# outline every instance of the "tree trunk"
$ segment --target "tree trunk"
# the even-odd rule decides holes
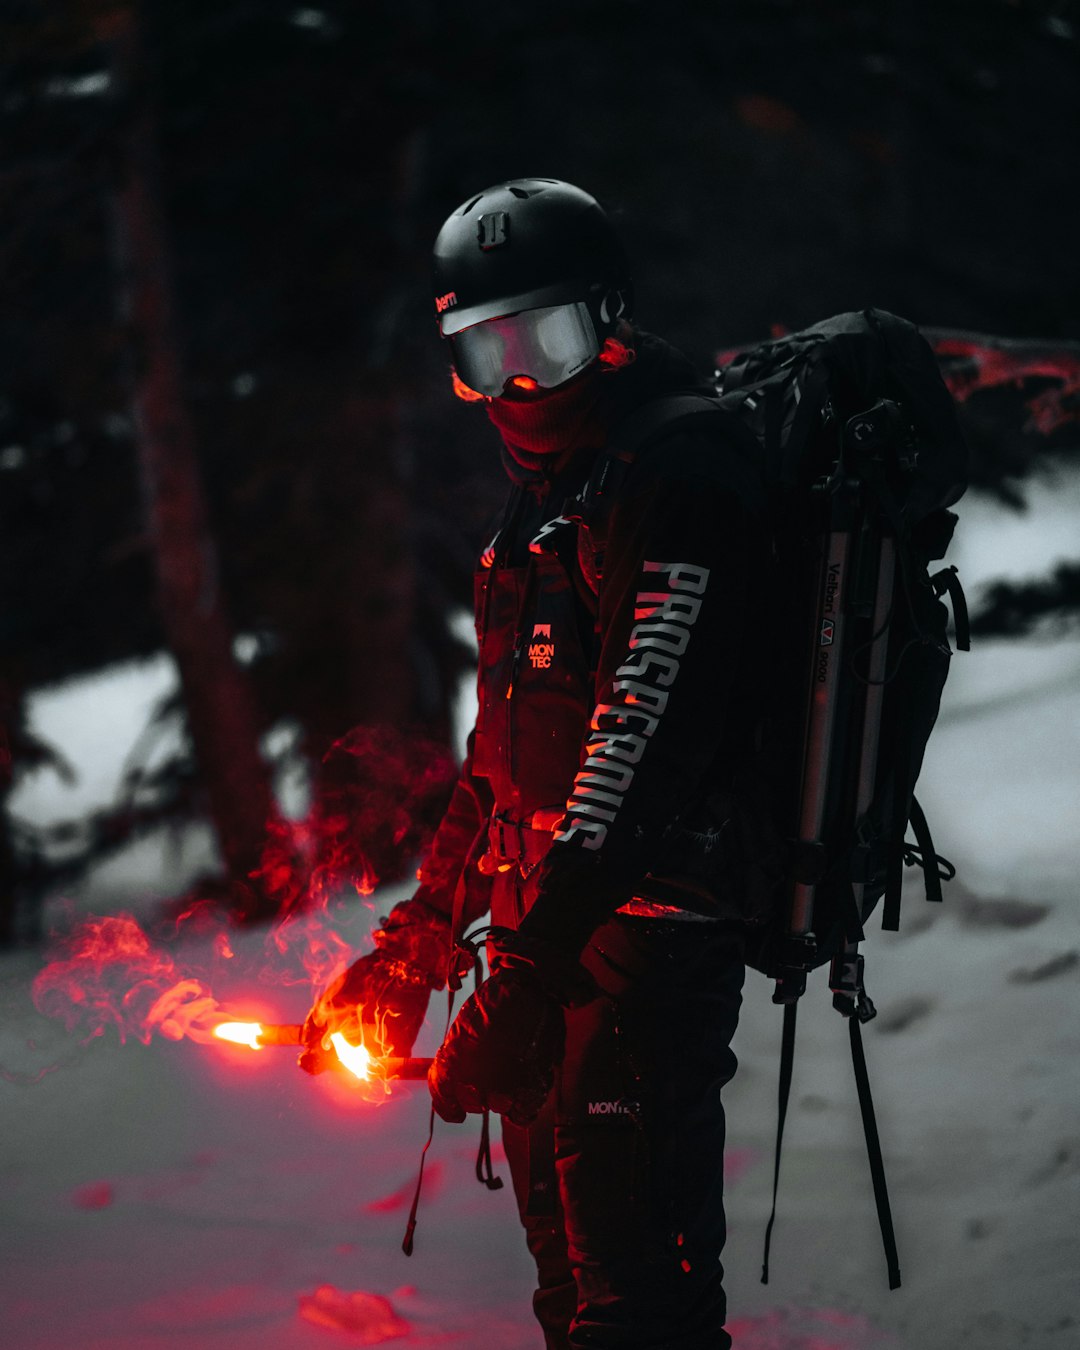
[[[217,561],[197,461],[192,424],[186,404],[176,334],[164,224],[157,192],[156,156],[150,107],[141,82],[136,10],[128,8],[113,29],[119,87],[134,94],[123,169],[125,177],[114,199],[121,290],[135,363],[132,385],[138,460],[147,526],[156,568],[160,613],[169,646],[177,662],[192,742],[229,879],[244,884],[258,863],[273,805],[268,772],[258,751],[258,722],[249,683],[234,659],[231,631],[219,585]],[[269,905],[258,888],[236,884],[237,908],[242,918],[265,917]]]

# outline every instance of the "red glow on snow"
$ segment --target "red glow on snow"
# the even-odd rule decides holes
[[[359,1339],[358,1343],[365,1345],[379,1344],[410,1335],[411,1325],[398,1315],[388,1299],[382,1296],[362,1291],[342,1291],[327,1283],[317,1288],[314,1294],[301,1296],[299,1303],[299,1313],[303,1319],[316,1325],[347,1333]]]
[[[113,1204],[115,1195],[112,1183],[104,1181],[85,1184],[75,1189],[71,1194],[71,1202],[77,1208],[85,1210],[98,1210],[106,1208]]]
[[[757,1163],[761,1155],[759,1150],[749,1147],[729,1147],[724,1150],[723,1166],[724,1180],[726,1186],[734,1186]]]
[[[411,1202],[416,1184],[415,1175],[404,1182],[399,1188],[387,1195],[366,1203],[363,1208],[367,1213],[390,1213],[407,1210]],[[425,1196],[429,1201],[441,1188],[444,1178],[444,1164],[438,1160],[427,1164],[424,1175],[424,1190]]]

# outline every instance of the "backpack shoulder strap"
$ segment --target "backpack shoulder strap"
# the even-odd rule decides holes
[[[677,393],[656,398],[630,412],[615,426],[580,498],[583,508],[581,519],[590,527],[614,497],[628,467],[641,459],[643,453],[662,443],[671,435],[702,431],[716,436],[722,430],[728,439],[741,445],[746,453],[757,454],[757,441],[737,411],[723,403],[719,397],[700,393]]]
[[[609,513],[630,467],[672,435],[702,431],[715,436],[722,430],[729,442],[740,444],[745,455],[757,457],[757,440],[737,412],[723,404],[718,396],[688,392],[660,396],[631,411],[613,429],[605,449],[598,457],[586,484],[575,500],[564,504],[563,517],[579,524],[579,559],[588,585],[595,595],[599,582],[599,559],[602,555]]]
[[[692,430],[699,426],[710,428],[717,426],[716,417],[723,412],[717,398],[705,394],[686,393],[667,395],[654,399],[629,413],[615,428],[609,439],[607,455],[632,463],[646,445],[677,430],[681,432]]]

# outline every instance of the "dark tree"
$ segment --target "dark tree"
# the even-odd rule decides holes
[[[639,274],[639,318],[706,365],[717,348],[872,303],[949,331],[1066,346],[1080,338],[1080,274],[1068,173],[1080,104],[1076,28],[1053,7],[1026,3],[825,5],[793,0],[689,0],[670,15],[650,0],[460,7],[415,0],[324,0],[307,7],[279,0],[155,0],[144,7],[144,57],[125,83],[115,77],[113,52],[131,5],[103,0],[11,0],[0,28],[0,175],[10,204],[0,231],[0,660],[16,695],[167,647],[191,653],[168,613],[199,602],[206,580],[244,650],[254,714],[226,699],[245,745],[272,727],[289,727],[315,769],[338,742],[387,756],[383,725],[445,745],[456,687],[470,660],[447,617],[471,602],[471,559],[501,493],[483,414],[450,398],[427,295],[427,247],[446,211],[479,186],[518,174],[544,173],[583,183],[617,212]],[[188,522],[172,541],[191,556],[165,602],[156,571],[167,521],[141,495],[146,446],[129,413],[132,330],[117,318],[116,203],[141,180],[169,250],[171,379],[142,339],[144,417],[151,387],[164,390],[162,420],[189,450]],[[962,403],[979,486],[1019,503],[1028,473],[1049,456],[1075,455],[1075,386],[1029,368],[1021,384],[979,382]],[[111,847],[144,820],[210,809],[205,749],[197,777],[183,756],[146,791],[91,823],[94,848]],[[157,170],[131,172],[144,91],[152,99]],[[196,688],[203,657],[182,656],[189,740],[206,744]],[[957,380],[981,357],[952,352],[942,355]],[[328,793],[340,803],[341,749],[326,772]],[[224,657],[233,630],[197,634]],[[355,786],[379,777],[375,758]]]

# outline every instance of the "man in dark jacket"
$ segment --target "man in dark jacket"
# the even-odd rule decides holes
[[[375,936],[375,948],[329,989],[308,1019],[313,1061],[328,1025],[350,1017],[398,1055],[409,1051],[433,989],[445,985],[463,929],[490,910],[489,979],[464,1003],[437,1056],[429,1082],[438,1114],[452,1122],[488,1108],[502,1114],[505,1146],[538,1279],[534,1308],[548,1346],[692,1350],[728,1346],[722,1283],[724,1118],[719,1091],[736,1070],[731,1045],[741,999],[743,925],[759,916],[736,860],[745,841],[739,787],[754,727],[753,590],[763,562],[762,496],[751,460],[685,419],[665,433],[665,399],[708,394],[688,362],[664,342],[630,326],[632,282],[624,251],[606,214],[589,194],[552,179],[521,179],[480,192],[449,216],[435,243],[436,307],[460,396],[482,403],[502,438],[502,461],[512,485],[504,515],[476,573],[479,714],[458,785],[412,899],[397,905]]]

